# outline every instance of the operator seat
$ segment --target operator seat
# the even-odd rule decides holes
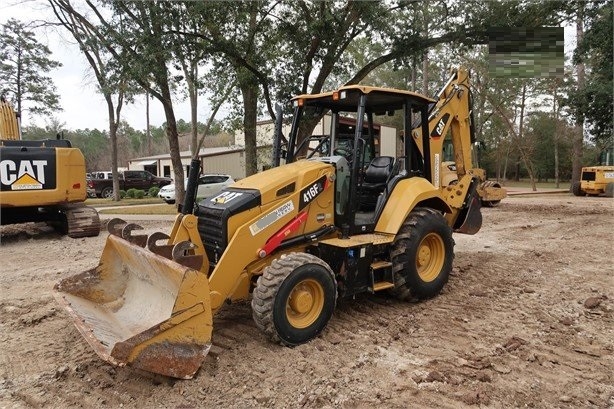
[[[373,159],[365,171],[361,193],[361,207],[373,209],[378,197],[384,190],[386,186],[386,183],[391,173],[394,162],[394,158],[389,156],[381,156]]]

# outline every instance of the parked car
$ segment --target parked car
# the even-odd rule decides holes
[[[208,197],[214,195],[219,192],[225,187],[235,183],[231,175],[216,174],[214,175],[203,175],[199,177],[197,193],[197,199]],[[158,194],[158,197],[162,198],[167,204],[175,204],[175,184],[171,184],[161,188]],[[186,189],[187,187],[187,178],[184,180]]]
[[[173,182],[170,178],[157,177],[149,172],[140,170],[127,170],[119,173],[119,189],[126,191],[132,188],[143,190],[146,192],[152,187],[162,187]],[[93,190],[97,197],[110,198],[113,194],[113,179],[99,178],[96,177],[91,179],[87,180],[88,189]]]
[[[93,179],[112,179],[112,172],[110,171],[95,171],[90,173],[90,178]]]
[[[94,189],[89,186],[89,180],[93,178],[91,174],[90,173],[86,173],[86,187],[87,197],[90,198],[95,198],[97,197]]]

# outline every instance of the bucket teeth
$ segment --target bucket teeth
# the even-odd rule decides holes
[[[172,250],[172,257],[174,261],[180,264],[195,270],[200,270],[203,263],[203,259],[202,255],[198,255],[188,254],[188,251],[197,248],[194,244],[188,241],[183,241],[176,244],[175,245]]]
[[[120,237],[122,237],[122,229],[126,226],[127,222],[122,219],[118,218],[114,218],[110,220],[109,220],[107,224],[107,231],[111,234]]]
[[[147,248],[154,253],[159,255],[168,259],[172,259],[173,245],[166,244],[160,245],[157,244],[158,241],[164,240],[168,241],[169,237],[167,234],[160,232],[153,232],[147,240]]]
[[[129,223],[123,227],[121,233],[121,237],[126,240],[141,247],[145,247],[147,243],[147,235],[132,235],[132,230],[143,230],[143,227],[139,225],[133,223]]]

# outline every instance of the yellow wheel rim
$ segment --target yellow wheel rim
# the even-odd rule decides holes
[[[419,244],[416,256],[416,267],[418,274],[422,281],[426,282],[430,282],[436,279],[439,275],[443,267],[445,260],[445,248],[443,240],[437,233],[429,233]]]
[[[288,322],[295,328],[303,329],[308,327],[314,323],[320,315],[324,306],[324,290],[319,282],[313,279],[307,279],[298,283],[293,289],[286,303],[286,314]]]

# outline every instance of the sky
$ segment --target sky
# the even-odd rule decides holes
[[[88,64],[68,34],[61,36],[55,31],[40,32],[38,40],[49,47],[52,52],[51,59],[61,62],[63,66],[49,73],[57,89],[63,111],[54,114],[64,125],[65,130],[86,129],[108,130],[107,106],[101,94],[97,93],[96,82],[92,75]],[[0,0],[0,24],[4,23],[12,17],[25,22],[35,19],[51,21],[55,19],[46,0]],[[142,130],[146,129],[146,105],[144,96],[137,98],[133,104],[124,105],[121,115],[134,129]],[[150,104],[150,125],[159,127],[165,120],[164,113],[161,104],[153,98]],[[182,101],[177,97],[175,107],[176,118],[189,122],[190,115],[189,102]],[[565,31],[565,52],[568,56],[575,47],[575,26],[566,26]],[[22,126],[35,125],[43,126],[50,120],[45,117],[33,118],[26,111],[22,119]],[[200,98],[198,120],[205,123],[211,110],[205,99]]]
[[[62,67],[56,69],[48,74],[52,79],[60,96],[60,101],[63,111],[52,114],[65,124],[65,129],[91,129],[108,130],[107,106],[101,94],[97,92],[96,81],[91,72],[85,57],[80,53],[77,45],[69,42],[70,38],[69,33],[62,36],[49,30],[45,32],[36,30],[38,42],[48,46],[52,53],[50,59],[62,62]],[[23,2],[16,0],[0,0],[0,24],[6,23],[11,17],[28,23],[33,18],[51,20],[55,18],[46,2],[39,0],[28,0]],[[133,128],[141,130],[146,129],[146,102],[144,96],[139,98],[132,104],[124,105],[121,115]],[[160,103],[156,99],[150,101],[150,125],[159,126],[165,122],[164,112]],[[23,112],[22,126],[36,125],[43,126],[49,121],[48,117],[33,118],[28,112]],[[190,117],[189,103],[177,101],[175,106],[177,119],[183,119],[188,122]],[[205,100],[200,98],[199,120],[205,123],[210,112]]]

